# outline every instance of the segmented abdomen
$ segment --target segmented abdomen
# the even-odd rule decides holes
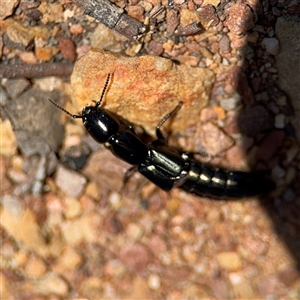
[[[249,173],[238,171],[229,171],[224,169],[218,168],[192,160],[190,164],[190,170],[188,174],[188,179],[179,187],[183,190],[200,196],[206,197],[228,199],[247,197],[268,193],[275,188],[275,184],[271,181],[264,177],[263,173]]]

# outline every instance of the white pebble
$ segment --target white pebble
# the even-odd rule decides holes
[[[161,284],[161,280],[159,276],[155,274],[151,274],[149,277],[147,282],[149,287],[150,288],[154,290],[158,290],[160,288]]]
[[[111,206],[115,209],[119,209],[121,205],[121,197],[119,193],[113,192],[112,192],[109,197],[108,199]]]

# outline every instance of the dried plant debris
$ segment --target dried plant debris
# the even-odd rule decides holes
[[[84,10],[84,13],[99,20],[102,23],[111,29],[113,29],[127,37],[131,39],[137,39],[147,30],[144,24],[126,14],[123,9],[115,5],[107,0],[74,0],[73,2],[75,3]]]
[[[183,298],[254,299],[276,298],[299,299],[300,281],[299,269],[300,261],[300,206],[299,67],[299,3],[295,1],[164,0],[96,1],[32,1],[14,0],[1,3],[0,17],[1,137],[0,175],[1,189],[1,298],[6,299],[64,299],[75,298],[96,299],[109,298],[132,299]],[[273,194],[252,201],[218,202],[190,195],[176,189],[168,194],[158,190],[135,172],[123,187],[124,174],[129,166],[87,136],[80,121],[70,120],[47,102],[48,97],[59,104],[63,94],[65,108],[76,114],[100,96],[107,73],[112,73],[112,79],[102,105],[137,125],[136,130],[143,139],[145,130],[152,135],[158,121],[180,101],[184,101],[183,107],[171,123],[163,127],[165,133],[171,130],[168,142],[185,150],[195,152],[199,160],[228,168],[248,171],[256,169],[269,171],[278,188]],[[99,6],[107,11],[99,15]]]
[[[15,65],[1,65],[0,76],[6,78],[36,78],[50,76],[70,76],[72,72],[73,68],[73,64],[69,63],[42,63],[31,65],[27,65],[19,63]]]

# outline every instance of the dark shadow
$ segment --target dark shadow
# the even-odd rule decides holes
[[[299,128],[295,128],[296,113],[288,98],[289,90],[288,84],[285,92],[279,88],[277,74],[266,70],[266,65],[275,66],[278,55],[271,54],[263,47],[264,43],[261,38],[263,34],[259,34],[257,41],[252,36],[244,50],[250,57],[245,56],[245,64],[241,68],[236,87],[244,102],[244,107],[239,116],[238,123],[241,133],[254,139],[254,145],[259,146],[257,158],[254,169],[269,171],[277,186],[276,190],[269,195],[260,197],[260,203],[269,215],[273,223],[274,230],[288,248],[296,263],[296,267],[300,272],[300,173],[296,163],[296,155],[292,159],[287,152],[293,147],[299,151],[299,143],[296,136]],[[271,5],[267,7],[257,7],[255,11],[258,18],[256,24],[262,28],[274,28],[278,18],[274,16]],[[288,121],[281,126],[274,120],[277,115],[283,115]],[[288,12],[281,6],[281,16]],[[290,170],[294,169],[294,175],[289,174]],[[249,36],[255,32],[250,30]],[[294,35],[290,31],[285,34]],[[300,64],[297,72],[300,74]],[[277,39],[276,32],[273,37]],[[300,75],[298,82],[300,86]],[[268,38],[267,34],[263,35]]]

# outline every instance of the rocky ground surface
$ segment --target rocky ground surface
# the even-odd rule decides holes
[[[70,1],[16,1],[5,1],[0,11],[1,91],[1,156],[0,160],[1,190],[1,299],[8,299],[126,299],[300,299],[300,293],[300,121],[300,40],[300,3],[296,0],[233,1],[207,0],[172,1],[136,0],[115,2],[127,15],[145,24],[147,31],[137,39],[129,39],[97,22]],[[129,166],[116,158],[101,145],[96,144],[86,133],[80,121],[71,120],[48,102],[47,97],[74,113],[100,96],[108,72],[113,74],[103,105],[137,126],[137,132],[153,136],[156,123],[182,100],[183,106],[171,123],[163,128],[171,131],[169,142],[185,150],[203,154],[196,157],[211,164],[239,170],[267,170],[278,187],[269,195],[236,201],[226,201],[197,197],[176,189],[167,194],[150,184],[135,173],[123,189],[123,175]]]

